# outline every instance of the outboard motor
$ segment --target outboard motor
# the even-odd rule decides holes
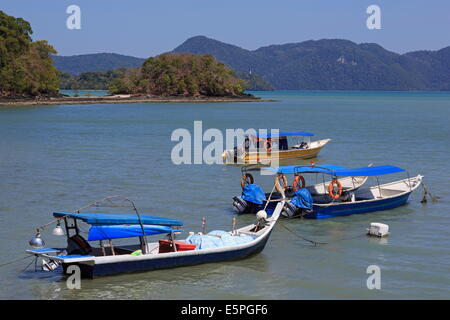
[[[251,183],[243,186],[242,196],[238,197],[233,197],[233,206],[234,210],[238,213],[256,213],[261,206],[266,200],[266,196],[264,192],[261,187],[255,184]]]
[[[260,205],[258,204],[252,203],[254,202],[244,200],[242,197],[234,197],[233,200],[233,208],[236,213],[240,214],[245,213],[249,213],[253,214],[257,212],[257,211],[260,207]]]
[[[285,217],[292,218],[298,216],[303,216],[309,213],[313,212],[313,199],[309,191],[305,188],[302,188],[295,192],[294,193],[294,197],[292,197],[291,201],[286,203],[285,204],[281,213]]]
[[[281,213],[284,217],[291,218],[298,216],[301,214],[301,209],[297,207],[293,204],[289,202],[286,202]]]
[[[248,202],[244,200],[240,197],[234,197],[233,200],[233,207],[234,211],[240,214],[246,212],[246,211],[249,207],[249,206]]]

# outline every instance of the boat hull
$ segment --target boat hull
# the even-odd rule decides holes
[[[224,153],[224,164],[244,165],[249,164],[267,164],[273,161],[285,161],[303,159],[307,159],[316,158],[321,150],[331,139],[322,139],[324,140],[314,141],[312,147],[307,149],[296,149],[284,150],[268,152],[264,150],[263,152],[251,152],[244,155],[238,159],[231,158],[227,158],[227,152]]]
[[[266,161],[276,160],[303,159],[308,159],[317,157],[323,146],[315,148],[309,149],[304,149],[281,151],[277,152],[257,153],[253,153],[246,155],[243,159],[245,163],[258,163]]]
[[[395,208],[406,204],[411,193],[410,191],[406,193],[398,196],[385,199],[376,199],[368,201],[360,201],[354,202],[342,203],[331,205],[326,206],[314,204],[313,207],[313,212],[309,213],[304,216],[305,218],[314,219],[320,219],[329,218],[354,214],[364,213],[387,210]]]
[[[77,263],[72,263],[79,266],[81,271],[81,276],[85,278],[92,278],[100,276],[140,271],[147,271],[195,265],[199,264],[235,260],[241,259],[261,252],[264,248],[270,236],[271,230],[255,244],[249,247],[232,250],[227,250],[209,253],[201,253],[201,251],[193,251],[194,254],[189,255],[153,258],[147,260],[131,261],[97,264],[90,265]],[[64,273],[66,274],[66,270],[71,264],[63,264]]]

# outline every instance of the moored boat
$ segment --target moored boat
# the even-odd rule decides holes
[[[233,228],[230,232],[216,230],[208,233],[202,232],[191,234],[183,240],[176,240],[175,235],[180,233],[182,222],[177,220],[151,216],[141,215],[136,210],[136,214],[91,213],[77,212],[70,213],[62,212],[56,212],[52,215],[56,218],[50,223],[57,223],[56,233],[63,235],[60,223],[64,222],[67,239],[67,248],[43,248],[44,244],[40,234],[48,224],[38,229],[38,235],[29,243],[35,248],[25,251],[43,260],[43,265],[49,269],[54,269],[61,264],[64,272],[72,265],[79,266],[82,276],[90,278],[97,276],[136,271],[142,271],[185,266],[205,263],[239,259],[261,252],[266,244],[285,202],[280,202],[271,218],[260,214],[257,222],[238,229]],[[123,245],[113,245],[113,239],[138,238],[139,244]],[[87,240],[80,234],[79,221],[88,224],[90,228],[88,233]],[[147,242],[147,235],[168,235],[165,239],[153,242]],[[98,241],[98,246],[93,245],[93,241]]]
[[[283,214],[291,217],[300,216],[307,218],[318,219],[342,216],[353,214],[362,213],[392,209],[406,204],[411,193],[421,185],[423,176],[419,175],[408,178],[380,185],[378,177],[384,175],[405,172],[405,170],[396,166],[386,165],[376,166],[353,169],[332,169],[321,166],[296,166],[294,175],[298,176],[309,173],[314,174],[320,173],[330,175],[332,179],[328,186],[328,193],[325,195],[317,195],[312,197],[312,202],[304,207],[292,205],[294,198],[284,206]],[[365,186],[344,193],[340,177],[348,177],[346,176],[359,177],[374,177],[377,183],[373,186],[367,187]],[[309,202],[300,198],[304,195],[298,195],[297,203],[304,203]],[[326,185],[324,182],[324,189]]]
[[[233,150],[225,150],[222,156],[224,164],[246,165],[249,164],[259,164],[270,165],[274,160],[279,162],[315,158],[321,150],[331,139],[326,139],[311,141],[311,137],[315,134],[307,132],[287,132],[281,131],[277,133],[268,133],[266,134],[258,133],[254,135],[246,135],[244,139],[244,145],[235,147]]]
[[[274,168],[270,167],[261,167],[253,165],[241,167],[242,174],[241,181],[242,195],[233,197],[233,209],[238,213],[255,213],[263,208],[269,213],[273,211],[277,202],[284,200],[288,202],[300,189],[305,188],[312,197],[321,197],[328,194],[328,189],[326,186],[331,182],[324,179],[324,174],[320,180],[318,175],[315,176],[315,184],[307,185],[305,179],[296,174],[298,166],[282,166]],[[367,180],[368,176],[361,176],[355,177],[350,176],[339,179],[344,193],[359,189]],[[265,170],[268,175],[276,174],[271,192],[264,192],[260,185],[255,183],[255,179],[251,172],[260,173]],[[338,170],[345,169],[344,167],[335,165],[321,165],[321,167],[330,170]],[[286,176],[292,176],[291,181]]]

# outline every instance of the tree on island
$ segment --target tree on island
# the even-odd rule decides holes
[[[234,71],[216,60],[210,55],[206,54],[202,55],[166,53],[158,56],[147,59],[140,68],[134,68],[129,70],[122,76],[112,81],[109,90],[112,94],[140,94],[161,96],[239,96],[244,94],[245,86],[245,81],[236,77]]]
[[[59,82],[58,71],[53,65],[50,55],[56,54],[56,50],[45,41],[32,41],[31,37],[32,29],[29,23],[23,19],[10,16],[0,10],[0,97],[5,96],[24,96],[55,95],[58,93]]]

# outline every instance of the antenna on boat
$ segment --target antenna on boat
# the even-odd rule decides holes
[[[233,217],[232,222],[232,232],[233,236],[235,233],[236,223],[236,219],[237,218]]]

